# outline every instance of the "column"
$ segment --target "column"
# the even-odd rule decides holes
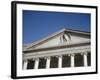
[[[38,69],[39,62],[39,58],[36,58],[35,61],[35,65],[34,69]]]
[[[27,69],[28,61],[29,60],[24,60],[24,62],[23,69],[26,70]]]
[[[85,52],[84,55],[84,65],[86,68],[87,64],[87,52]]]
[[[50,67],[50,57],[47,57],[46,66],[47,69],[51,68]]]
[[[74,67],[74,54],[71,54],[71,67]]]
[[[62,56],[58,56],[58,68],[62,68]]]

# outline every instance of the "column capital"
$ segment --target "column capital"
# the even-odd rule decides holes
[[[71,54],[66,54],[69,56],[71,56]]]
[[[87,52],[84,52],[84,55],[87,55]]]
[[[76,54],[71,54],[69,55],[74,56]]]
[[[47,59],[47,57],[44,57],[44,59]]]
[[[28,59],[24,59],[25,62],[28,62]]]
[[[50,59],[50,56],[47,56],[46,59]]]
[[[80,52],[81,55],[84,55],[84,52]]]
[[[39,57],[35,58],[32,59],[34,60],[39,60]]]
[[[35,58],[31,59],[34,60],[35,60]]]
[[[60,58],[58,57],[62,57],[62,55],[58,55],[57,57]]]

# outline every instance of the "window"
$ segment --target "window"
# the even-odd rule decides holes
[[[34,69],[34,67],[35,61],[33,60],[28,60],[28,64],[27,69]]]
[[[38,68],[41,69],[46,68],[46,59],[44,58],[39,58],[39,64]]]
[[[75,63],[75,67],[77,67],[84,66],[83,55],[82,55],[78,53],[76,55],[75,53],[74,59]]]
[[[88,66],[91,66],[91,54],[92,53],[88,52],[87,57],[87,62]]]
[[[56,57],[51,57],[50,64],[50,68],[57,68],[58,66],[58,58]]]
[[[70,56],[66,55],[63,55],[62,58],[62,67],[70,67],[71,65],[70,66],[71,63]]]

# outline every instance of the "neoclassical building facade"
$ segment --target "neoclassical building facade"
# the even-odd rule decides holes
[[[91,46],[91,39],[90,41],[91,36],[89,32],[85,32],[76,30],[68,29],[62,29],[42,39],[37,41],[23,46],[23,70],[34,69],[52,69],[56,68],[57,69],[62,68],[66,68],[83,67],[87,67],[91,66],[91,49],[90,44]]]

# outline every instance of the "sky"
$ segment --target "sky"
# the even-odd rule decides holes
[[[63,28],[68,28],[70,29],[90,32],[90,28],[91,24],[90,26],[91,15],[86,13],[75,13],[61,12],[41,11],[37,11],[23,10],[23,44],[26,44],[31,43],[35,41],[39,40],[57,31],[58,31]]]

